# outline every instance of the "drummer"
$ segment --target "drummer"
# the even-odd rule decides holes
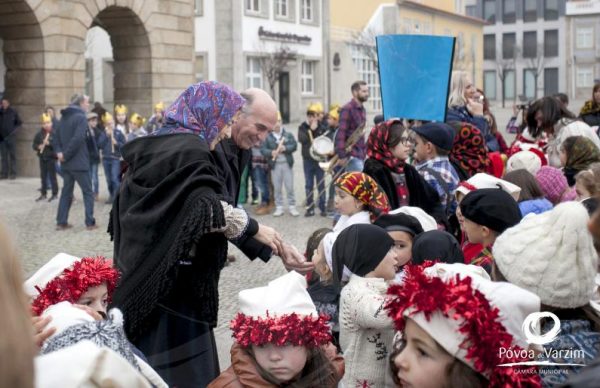
[[[320,211],[320,215],[324,217],[327,215],[325,207],[326,198],[323,178],[324,172],[319,165],[319,160],[314,159],[311,155],[310,150],[315,139],[324,134],[327,130],[326,126],[319,122],[319,111],[323,111],[322,104],[318,103],[313,103],[308,106],[306,114],[306,120],[298,127],[298,140],[302,146],[301,152],[303,161],[303,167],[305,179],[306,208],[305,217],[310,217],[315,215],[314,191],[316,181],[317,185],[318,206]]]

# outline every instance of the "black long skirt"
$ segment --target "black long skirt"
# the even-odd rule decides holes
[[[149,363],[170,387],[180,388],[195,387],[205,387],[220,374],[215,338],[212,330],[207,322],[194,319],[194,311],[188,303],[178,303],[170,299],[168,305],[158,304],[159,317],[152,329],[134,343],[148,358]]]

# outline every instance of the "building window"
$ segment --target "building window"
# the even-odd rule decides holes
[[[523,0],[523,21],[526,22],[533,22],[537,20],[537,0]]]
[[[203,0],[196,0],[194,1],[195,9],[195,15],[198,16],[203,16]]]
[[[490,23],[495,23],[496,21],[496,0],[484,0],[483,3],[483,19]]]
[[[248,57],[246,60],[246,87],[249,88],[255,87],[256,88],[262,88],[262,80],[261,59],[254,57]]]
[[[523,58],[535,58],[537,55],[537,32],[535,31],[523,32]]]
[[[535,98],[536,81],[535,76],[535,69],[523,69],[523,95],[529,100]]]
[[[489,99],[494,100],[497,98],[496,85],[496,71],[491,70],[493,71],[484,71],[484,90],[485,96]]]
[[[302,61],[301,72],[301,94],[314,94],[315,92],[314,88],[315,68],[315,61]]]
[[[477,13],[477,9],[476,5],[468,5],[466,6],[465,7],[465,12],[466,16],[474,17],[478,17]]]
[[[513,70],[506,70],[505,73],[504,83],[503,87],[504,93],[504,98],[507,99],[514,99],[515,97],[515,71]]]
[[[495,34],[491,34],[487,35],[484,35],[484,59],[489,60],[495,60],[496,58],[496,43]]]
[[[460,60],[464,60],[465,54],[465,49],[464,34],[463,32],[459,32],[456,38],[456,48],[457,58]]]
[[[195,77],[197,82],[200,82],[205,80],[206,79],[206,75],[204,74],[205,68],[205,58],[204,54],[196,54],[194,67],[195,69]]]
[[[544,57],[558,57],[558,30],[545,30],[544,33]]]
[[[548,96],[549,95],[553,95],[559,92],[558,81],[558,68],[545,68],[544,71],[544,95]]]
[[[557,0],[544,0],[544,20],[558,20],[559,16],[559,1]]]
[[[286,18],[289,16],[289,7],[288,0],[274,0],[276,1],[275,14],[277,17]]]
[[[576,84],[578,88],[591,88],[593,85],[593,67],[585,67],[577,67],[576,78]]]
[[[246,11],[254,13],[260,13],[260,4],[261,0],[245,0],[246,6]]]
[[[581,49],[588,49],[594,47],[593,37],[594,31],[594,27],[580,27],[576,29],[576,48]]]
[[[352,48],[352,57],[353,63],[358,74],[358,79],[364,80],[368,85],[370,96],[368,102],[370,105],[369,110],[380,112],[382,108],[381,102],[380,85],[377,65],[374,59],[368,56],[363,48],[353,45]]]
[[[502,4],[503,8],[502,21],[504,24],[515,23],[516,21],[516,0],[503,0]]]
[[[301,20],[305,22],[312,22],[314,18],[313,15],[313,0],[301,0]]]
[[[503,50],[503,59],[513,59],[515,56],[516,34],[514,33],[504,33],[503,36],[502,48]]]

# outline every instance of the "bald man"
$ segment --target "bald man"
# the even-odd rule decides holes
[[[240,93],[247,101],[243,108],[241,117],[232,128],[232,138],[238,148],[248,150],[254,146],[259,146],[273,129],[277,122],[277,107],[273,99],[263,89],[252,88]]]

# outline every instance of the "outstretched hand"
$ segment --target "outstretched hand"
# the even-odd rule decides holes
[[[314,263],[307,261],[305,257],[298,251],[296,247],[292,245],[287,243],[283,243],[283,249],[282,254],[279,255],[282,259],[283,264],[288,271],[295,271],[304,274],[309,272],[314,269]]]
[[[259,223],[259,229],[257,234],[253,237],[262,243],[270,247],[275,255],[280,255],[283,249],[283,242],[281,236],[275,229],[265,225]]]

